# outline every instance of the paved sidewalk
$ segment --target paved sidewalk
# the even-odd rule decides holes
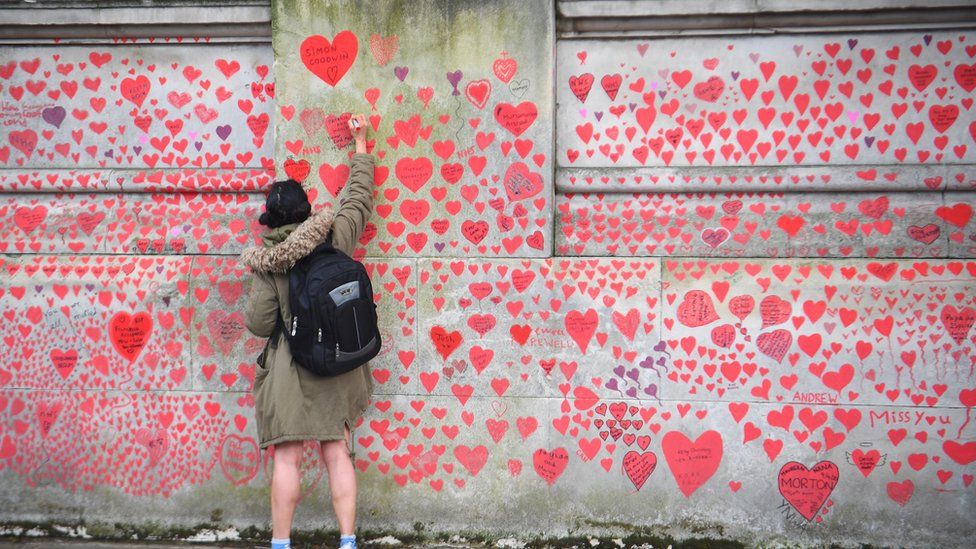
[[[143,543],[108,542],[82,541],[50,539],[44,539],[17,541],[0,541],[0,549],[27,549],[44,548],[67,549],[186,549],[190,547],[199,547],[203,548],[216,547],[252,547],[254,546],[242,543],[213,544],[207,543],[192,543],[174,544],[170,542],[156,544],[147,542]]]
[[[175,544],[171,542],[152,543],[146,542],[135,543],[96,541],[72,540],[43,538],[39,539],[8,541],[0,541],[0,549],[38,549],[43,548],[66,549],[186,549],[191,547],[206,548],[222,547],[227,548],[235,547],[240,548],[258,547],[258,546],[241,542],[211,543],[185,543]]]
[[[140,549],[242,548],[267,549],[270,543],[257,544],[244,541],[198,542],[176,542],[170,541],[154,542],[96,541],[71,538],[39,538],[0,538],[0,549]],[[544,546],[548,549],[730,549],[742,549],[742,545],[732,542],[713,542],[702,540],[690,540],[686,542],[672,545],[653,545],[645,543],[626,545],[619,539],[594,539],[579,541],[573,543],[556,541]],[[391,536],[360,541],[359,546],[366,549],[517,549],[524,546],[514,540],[503,539],[488,545],[475,542],[468,542],[462,539],[447,541],[431,541],[427,543],[402,543]],[[292,545],[297,549],[334,549],[336,545],[316,543],[298,543]]]
[[[43,538],[39,539],[15,540],[0,540],[0,549],[45,549],[49,548],[58,549],[177,549],[200,548],[266,548],[269,544],[258,545],[245,542],[221,542],[217,543],[195,542],[176,543],[170,542],[162,542],[158,543],[142,542],[135,543]],[[480,546],[445,544],[422,545],[395,545],[396,549],[451,549],[467,549]],[[299,544],[294,546],[298,549],[332,549],[332,545]]]

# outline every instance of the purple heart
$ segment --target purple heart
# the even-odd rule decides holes
[[[34,287],[36,293],[40,293],[44,288],[44,286],[38,285]]]
[[[867,147],[871,147],[874,141],[875,141],[875,137],[871,136],[866,136],[865,138],[865,142]]]
[[[602,119],[604,113],[601,111],[599,112],[595,112],[594,114],[597,121],[603,120]]]
[[[659,90],[658,93],[659,97],[663,99],[666,95],[666,91],[664,90]]]
[[[849,47],[849,49],[853,50],[856,45],[858,44],[858,40],[856,39],[848,39],[847,43]]]
[[[95,288],[94,284],[86,284],[85,286],[86,290],[91,291]]]
[[[225,125],[216,127],[216,133],[222,140],[226,141],[230,134],[231,134],[232,128],[230,125]]]
[[[441,242],[442,243],[436,243],[435,242],[434,247],[438,252],[442,252],[445,246],[445,243]]]
[[[402,82],[404,81],[408,73],[409,69],[410,68],[398,66],[394,68],[394,73],[397,78]]]
[[[932,35],[926,35],[925,34],[924,39],[926,45],[930,45],[932,39]]]
[[[659,341],[658,343],[653,346],[653,350],[657,352],[661,352],[665,351],[666,347],[666,343],[663,341]]]
[[[203,143],[199,141],[198,141],[194,143],[194,145],[197,151],[200,151],[202,148]]]
[[[108,158],[113,158],[114,154],[114,150],[110,149],[104,153],[104,156]]]
[[[654,397],[656,397],[657,393],[657,386],[656,384],[652,384],[650,385],[644,389],[644,392],[648,395]]]
[[[637,396],[637,392],[636,388],[632,387],[626,391],[626,395],[632,398],[636,398]]]
[[[654,360],[652,356],[648,356],[638,364],[642,368],[651,368],[653,365],[653,360]]]
[[[639,372],[635,367],[627,372],[627,377],[635,381],[638,381],[639,377]]]
[[[133,149],[134,153],[137,155],[141,153],[142,147],[140,146],[134,146]]]
[[[739,71],[732,71],[731,75],[734,81],[738,79],[740,75]]]
[[[47,122],[57,128],[59,128],[66,116],[66,110],[62,107],[56,106],[47,108],[42,111],[42,118]]]
[[[616,375],[620,377],[624,377],[625,371],[625,370],[624,366],[620,365],[618,365],[613,371]]]
[[[631,112],[632,112],[636,109],[637,105],[636,103],[629,103],[629,108]]]
[[[618,391],[619,389],[616,379],[611,379],[605,383],[605,387],[611,390]]]
[[[446,76],[449,82],[454,88],[452,95],[460,95],[460,94],[457,88],[461,79],[463,75],[462,71],[458,70],[446,73]]]

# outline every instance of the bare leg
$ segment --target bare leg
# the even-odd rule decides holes
[[[274,465],[272,480],[271,500],[272,520],[272,537],[278,539],[289,538],[293,517],[300,495],[300,468],[303,451],[303,442],[299,441],[281,443],[275,446]]]
[[[355,471],[348,449],[346,441],[322,441],[321,446],[323,456],[328,472],[333,506],[337,519],[340,535],[352,535],[355,531],[355,524],[357,483]],[[347,428],[345,435],[347,442],[350,436]]]

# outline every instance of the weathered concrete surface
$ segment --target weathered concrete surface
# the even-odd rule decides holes
[[[702,532],[760,543],[813,544],[871,539],[880,544],[946,543],[952,546],[973,535],[973,519],[955,514],[960,502],[971,499],[976,446],[971,429],[975,265],[960,259],[972,253],[972,87],[969,80],[972,34],[893,34],[649,40],[561,41],[557,53],[557,191],[556,243],[556,254],[661,256],[660,319],[667,368],[659,402],[602,401],[591,410],[603,421],[594,434],[595,419],[566,409],[552,424],[567,440],[560,446],[620,475],[613,484],[586,474],[572,456],[565,471],[575,482],[555,484],[554,524],[620,527],[620,523],[658,524],[670,532]],[[807,493],[808,508],[786,489],[797,477],[825,479],[836,470],[839,478]],[[922,86],[917,77],[931,64],[939,87]],[[676,445],[694,457],[676,471]],[[618,359],[614,364],[624,375],[639,368]],[[939,116],[946,110],[959,113],[950,127]],[[635,421],[655,426],[651,434],[634,428]],[[728,260],[702,259],[714,255],[739,256]],[[922,538],[911,538],[917,528],[927,529]]]
[[[263,208],[264,200],[260,195],[203,192],[163,194],[39,194],[11,195],[0,203],[0,252],[37,253],[140,255],[223,254],[237,254],[246,246],[256,243],[263,228],[256,220]]]
[[[372,150],[378,157],[377,180],[383,187],[377,198],[377,222],[381,240],[390,241],[376,253],[398,256],[545,256],[551,248],[551,155],[553,20],[551,2],[429,2],[387,2],[367,7],[355,1],[276,1],[274,8],[276,71],[279,80],[276,165],[303,178],[326,199],[344,185],[347,174],[341,166],[352,146],[339,118],[349,112],[366,112],[371,126]],[[330,47],[338,40],[332,65],[314,47]]]
[[[940,213],[946,222],[950,244],[950,257],[974,257],[976,253],[976,220],[973,215],[976,205],[976,196],[972,193],[946,193],[944,206]]]
[[[558,253],[568,255],[719,257],[973,257],[972,229],[968,228],[972,214],[972,193],[951,193],[945,196],[937,193],[859,193],[853,194],[729,192],[725,193],[619,194],[586,193],[557,195],[558,230],[556,241]]]
[[[166,520],[189,522],[199,512],[205,499],[187,488],[207,482],[224,483],[229,486],[242,475],[249,479],[251,467],[235,467],[236,454],[232,447],[247,441],[239,438],[223,439],[231,429],[235,430],[236,395],[190,392],[80,391],[5,389],[2,393],[9,432],[14,432],[16,424],[31,424],[31,428],[19,434],[12,443],[9,434],[5,449],[17,453],[5,466],[4,477],[12,489],[4,491],[3,503],[7,520],[62,520],[83,514],[85,509],[108,510],[121,505],[123,516],[136,522],[140,509],[169,507],[168,497],[177,494],[191,494],[199,502],[197,510],[172,507],[174,515]],[[214,466],[223,467],[226,475],[214,476]]]
[[[4,387],[24,389],[174,391],[190,390],[225,391],[248,391],[254,379],[254,359],[265,342],[248,334],[244,326],[243,309],[248,289],[246,270],[235,258],[208,256],[150,257],[28,256],[16,261],[0,261],[5,280],[0,306],[7,321],[0,330],[6,349],[5,361],[0,366],[0,380]],[[377,289],[384,348],[373,363],[379,392],[403,390],[403,384],[389,378],[390,372],[406,371],[416,354],[412,343],[415,327],[415,267],[405,260],[367,262]],[[44,334],[60,334],[55,339]]]
[[[682,406],[671,402],[660,405],[639,402],[636,414],[624,413],[630,419],[653,410],[652,424],[661,428],[646,448],[618,440],[610,471],[601,469],[605,448],[589,463],[574,455],[552,493],[554,524],[569,524],[584,532],[619,531],[623,525],[644,524],[663,531],[708,537],[731,537],[751,546],[791,546],[856,545],[858,540],[871,539],[882,546],[930,545],[965,546],[974,526],[965,494],[969,490],[955,474],[945,485],[938,480],[934,470],[947,464],[944,458],[937,466],[928,459],[933,446],[906,439],[894,452],[884,429],[863,424],[849,430],[833,416],[839,411],[867,413],[867,409],[809,406],[802,410],[826,418],[825,432],[837,431],[844,444],[815,450],[797,440],[808,436],[804,425],[795,425],[793,434],[780,430],[768,436],[784,445],[766,445],[743,435],[741,425],[760,423],[780,406],[740,403],[749,411],[736,423],[736,411],[725,404],[694,401]],[[790,490],[798,478],[823,480],[804,493]],[[649,475],[636,465],[620,467],[620,458],[632,454],[631,463],[656,464]],[[901,462],[898,475],[893,475],[887,465],[903,456],[913,455],[914,466]],[[937,413],[961,423],[965,414],[959,410]],[[866,519],[867,506],[875,507]],[[872,502],[889,502],[876,508]],[[919,526],[908,526],[921,518]],[[646,478],[639,490],[635,487]]]
[[[970,298],[951,307],[972,310],[972,289],[959,279],[976,273],[974,264],[942,261],[882,263],[819,262],[668,262],[664,281],[655,262],[556,259],[541,261],[426,261],[414,272],[388,270],[376,279],[393,296],[415,280],[420,318],[431,319],[403,337],[418,339],[418,359],[399,369],[401,375],[437,375],[441,379],[427,391],[420,380],[396,395],[396,376],[382,382],[369,417],[356,432],[357,464],[363,475],[364,527],[382,523],[408,530],[416,520],[444,530],[439,518],[455,507],[453,528],[510,533],[571,534],[576,520],[592,520],[598,532],[605,523],[662,524],[681,518],[674,532],[712,526],[738,538],[816,540],[817,534],[799,534],[773,501],[778,469],[791,458],[809,465],[827,459],[844,468],[843,480],[861,478],[845,456],[867,441],[884,454],[912,459],[911,474],[872,468],[859,488],[840,483],[827,522],[856,494],[910,481],[913,490],[889,496],[888,520],[935,507],[943,492],[923,490],[924,486],[966,490],[966,458],[945,446],[966,421],[958,389],[940,388],[941,382],[957,386],[971,371],[972,326],[952,321],[944,304],[932,329],[952,341],[953,349],[916,359],[927,368],[892,378],[904,356],[891,363],[885,343],[874,343],[872,331],[888,330],[880,305],[923,323],[929,302],[900,294],[900,280],[916,283],[934,303],[953,294]],[[70,369],[44,347],[30,351],[31,368],[19,367],[4,396],[7,449],[23,459],[7,466],[41,485],[16,504],[18,518],[58,515],[36,491],[45,490],[67,510],[73,498],[94,514],[98,509],[134,520],[147,513],[161,513],[176,524],[187,521],[172,513],[174,501],[197,510],[224,483],[243,483],[258,493],[220,506],[233,525],[261,520],[264,478],[244,456],[251,439],[244,372],[225,368],[245,359],[239,351],[255,344],[211,316],[239,305],[240,294],[225,285],[241,277],[226,260],[182,260],[120,258],[103,265],[121,279],[111,287],[127,296],[148,279],[173,275],[177,281],[153,288],[154,332],[135,362],[134,389],[162,388],[172,392],[119,392],[99,383],[79,384],[81,374],[99,377],[97,364],[83,356]],[[671,431],[695,433],[718,430],[725,446],[743,438],[757,459],[727,451],[716,476],[685,498],[667,472],[663,438]],[[106,444],[127,465],[127,496],[105,491],[95,454],[70,463],[57,456],[40,469],[22,470],[37,452],[91,445]],[[745,352],[705,343],[703,334],[737,313],[749,339]],[[148,359],[165,340],[211,355],[189,359],[195,375],[176,383],[179,364]],[[621,476],[624,456],[634,448],[656,453],[661,469],[641,485],[636,472]],[[65,282],[69,297],[75,287],[57,265],[35,257],[13,274],[26,282],[42,276]],[[842,360],[870,369],[881,367],[873,381],[895,388],[895,401],[863,383],[870,373],[843,374],[844,367],[815,370],[818,360]],[[784,320],[799,328],[782,356],[761,339],[781,327]],[[718,273],[758,303],[750,311],[721,309],[739,294],[722,288]],[[729,379],[729,352],[757,353],[764,357],[738,367],[746,382]],[[195,318],[185,328],[177,318],[172,329],[185,335],[166,337],[167,307],[181,311],[193,306]],[[646,346],[660,373],[630,377],[629,370],[648,357],[628,350]],[[848,526],[830,531],[835,539],[888,539],[869,530]],[[454,349],[434,342],[433,325],[449,327],[463,335]],[[706,291],[719,319],[700,327],[684,326],[689,317],[710,319],[705,303],[690,291]],[[565,447],[567,469],[548,469],[536,452],[552,452]],[[524,339],[514,326],[550,327],[546,338],[563,346]],[[621,497],[636,498],[651,494],[650,506],[670,511],[648,517],[637,503],[620,507]],[[713,517],[728,506],[727,497],[747,498],[738,519]],[[657,384],[656,399],[634,398],[627,391],[649,380]],[[34,330],[66,331],[53,324],[65,305],[55,306]],[[886,335],[899,342],[926,326],[900,324]],[[462,503],[494,492],[507,505],[487,507]],[[844,343],[844,352],[808,341],[822,332]],[[794,303],[786,314],[763,304],[766,294]],[[528,360],[503,363],[501,349],[519,346]],[[499,354],[487,363],[471,360],[475,343]],[[330,524],[310,505],[300,521],[306,525]],[[770,513],[783,521],[759,532],[751,524]],[[657,352],[658,308],[663,306],[665,348]],[[67,499],[59,491],[87,486],[101,494],[94,502],[83,490]],[[422,496],[425,509],[402,513],[405,503]],[[493,315],[497,323],[482,339],[475,330]],[[592,312],[599,320],[594,327],[569,320]],[[867,354],[843,333],[873,341]],[[940,512],[940,519],[971,529],[965,519]],[[514,523],[509,516],[527,505],[536,511]],[[165,453],[153,457],[152,440],[165,440]],[[44,380],[27,381],[24,372],[48,372]],[[798,381],[783,382],[784,369],[801,373]],[[626,364],[620,374],[606,370],[608,363]],[[106,426],[125,435],[104,440]],[[193,277],[182,298],[179,281]],[[110,356],[111,371],[127,368]],[[548,484],[552,480],[552,493],[535,502]],[[211,452],[189,460],[181,452],[203,452]],[[313,459],[307,483],[318,478]],[[220,367],[207,379],[207,362]],[[17,296],[21,285],[13,284],[6,295]],[[900,407],[869,408],[874,401]],[[663,289],[662,302],[647,299]],[[104,355],[120,355],[105,343]],[[935,427],[916,420],[935,417]],[[16,437],[19,421],[28,431]],[[126,274],[126,264],[143,267]],[[545,313],[555,320],[535,323]],[[401,351],[406,340],[393,337]],[[824,287],[829,294],[806,293]],[[440,363],[441,371],[421,365]],[[171,391],[185,385],[194,392]]]
[[[587,384],[586,396],[628,394],[631,398],[655,396],[661,385],[660,372],[656,377],[650,370],[634,379],[611,373],[612,365],[626,354],[644,360],[656,354],[650,347],[658,342],[660,318],[656,311],[660,281],[657,261],[626,262],[603,259],[552,259],[545,260],[451,261],[423,261],[420,269],[418,362],[426,370],[420,374],[421,386],[429,393],[464,395],[494,395],[503,401],[510,397],[568,397],[572,386]]]
[[[7,60],[0,71],[4,86],[0,116],[6,135],[0,147],[0,167],[65,168],[218,168],[267,167],[271,165],[270,105],[274,95],[270,52],[262,45],[208,44],[199,40],[192,44],[133,44],[123,50],[104,45],[17,47],[0,47],[0,58]]]
[[[758,129],[759,108],[778,109],[754,145],[799,127],[781,117],[799,92],[812,95],[797,152],[750,160],[703,162],[702,144],[678,142],[671,167],[656,159],[640,166],[626,149],[615,165],[598,153],[559,172],[559,198],[552,199],[552,46],[550,5],[527,18],[524,4],[463,5],[432,2],[395,15],[395,7],[335,2],[306,23],[281,25],[278,46],[350,29],[360,38],[355,64],[334,87],[310,73],[293,49],[279,52],[279,90],[257,72],[271,57],[258,46],[116,44],[110,49],[121,80],[144,75],[153,85],[141,111],[104,81],[105,109],[82,120],[73,109],[90,109],[93,96],[80,90],[67,102],[55,49],[91,78],[91,54],[108,45],[13,48],[0,96],[21,85],[29,108],[57,85],[67,113],[59,128],[19,114],[4,119],[42,125],[30,157],[0,133],[5,173],[0,176],[0,342],[0,522],[115,521],[174,531],[208,522],[218,510],[226,527],[267,526],[270,455],[257,455],[249,389],[261,340],[245,333],[239,314],[249,287],[236,253],[256,237],[260,190],[284,164],[298,138],[318,165],[345,163],[345,151],[332,150],[324,115],[376,107],[377,212],[359,250],[374,275],[385,345],[372,367],[376,396],[353,437],[361,485],[360,525],[370,530],[485,533],[522,538],[635,533],[739,539],[749,545],[891,545],[965,547],[976,531],[972,509],[976,440],[973,424],[976,304],[972,180],[971,34],[877,34],[655,41],[636,70],[640,41],[587,42],[587,64],[578,66],[580,41],[561,42],[555,88],[560,117],[578,118],[579,99],[565,90],[569,75],[627,73],[691,95],[709,59],[738,95],[744,80],[760,81],[752,101],[706,109],[726,113],[728,142],[737,143],[736,129]],[[332,527],[322,461],[311,445],[306,450],[299,528]],[[492,104],[535,103],[536,120],[518,137],[487,112]],[[269,139],[255,143],[247,116],[270,112],[277,94],[279,139],[272,165]],[[402,158],[431,160],[431,180],[397,177],[396,165]],[[876,90],[872,106],[863,105],[857,72],[867,67],[874,87],[892,80],[891,98]],[[956,105],[961,113],[943,135],[928,118],[932,105]],[[873,145],[851,134],[875,110],[880,116]],[[943,79],[917,90],[910,73],[930,63]],[[309,177],[318,203],[334,200],[316,164]],[[556,136],[560,152],[579,147],[575,119]],[[518,161],[542,179],[516,177],[522,200],[504,175]],[[178,118],[197,136],[171,136],[162,121]],[[602,93],[598,77],[585,106],[591,124]],[[799,77],[789,104],[782,98],[778,77]],[[684,89],[655,71],[693,71]],[[189,111],[200,102],[221,117],[206,123]],[[835,120],[810,112],[838,102],[845,111]],[[905,134],[908,120],[924,124],[918,146]],[[744,241],[733,246],[713,239],[719,227]],[[469,82],[491,83],[485,107]],[[91,122],[115,123],[100,137],[89,136]],[[591,143],[606,144],[609,126],[595,127]],[[192,96],[182,109],[168,104],[170,93]],[[850,139],[861,142],[855,159],[842,160]],[[446,73],[461,69],[457,97]],[[818,79],[830,83],[823,102],[815,94]],[[147,133],[137,127],[135,116],[153,117]],[[98,146],[99,162],[84,160],[87,146]],[[152,152],[152,140],[170,136],[164,151]],[[48,82],[35,97],[26,80]],[[890,108],[903,102],[909,110],[898,120]],[[204,73],[188,80],[186,59]],[[684,124],[700,115],[679,105]],[[231,127],[226,142],[215,133],[217,124]],[[740,108],[747,111],[742,127],[731,124]],[[627,100],[621,121],[638,116]],[[815,77],[817,55],[831,64]],[[768,80],[762,63],[778,62]],[[858,81],[848,99],[840,86]],[[181,52],[174,69],[165,52]],[[219,85],[235,95],[220,102]],[[66,156],[50,148],[68,142]]]
[[[916,165],[890,165],[844,167],[828,166],[806,167],[750,167],[732,166],[717,168],[670,168],[666,167],[616,168],[562,168],[557,172],[556,190],[561,193],[588,192],[677,192],[718,191],[730,189],[747,192],[866,191],[923,191],[928,192],[948,190],[969,191],[976,189],[976,169],[970,165]]]
[[[72,170],[46,169],[24,170],[16,169],[0,170],[0,191],[8,193],[59,192],[181,192],[255,192],[267,187],[273,179],[273,172],[264,169],[236,170],[201,169],[116,170],[108,169],[90,170],[86,169]]]
[[[664,260],[664,332],[673,349],[676,369],[668,375],[673,384],[667,396],[679,399],[762,400],[916,406],[959,406],[957,391],[949,389],[970,383],[976,357],[971,353],[976,334],[967,320],[976,302],[975,263],[943,260],[893,261],[848,260],[844,262],[767,260],[724,261]]]
[[[846,165],[918,163],[971,163],[976,156],[971,116],[976,73],[972,67],[974,33],[945,31],[928,34],[870,34],[728,38],[696,38],[665,40],[561,41],[557,54],[557,160],[561,167],[628,166]]]
[[[199,24],[226,25],[259,24],[268,25],[270,21],[270,0],[208,0],[207,5],[216,9],[199,9],[199,0],[155,2],[151,0],[100,2],[94,10],[91,2],[80,2],[65,0],[32,5],[26,2],[5,2],[0,9],[0,15],[8,25],[19,25],[28,27],[37,25],[39,13],[48,25],[77,25],[81,26],[104,25],[143,25],[149,22],[156,25],[173,24],[178,25],[190,23]]]
[[[180,310],[187,306],[186,281],[191,258],[168,257],[152,258],[97,258],[89,256],[75,258],[29,257],[15,261],[3,260],[4,292],[0,298],[7,321],[3,327],[6,354],[2,372],[5,387],[41,389],[90,389],[173,390],[179,388],[186,376],[191,354],[187,315],[179,322]]]
[[[969,8],[972,4],[959,0],[941,0],[921,2],[917,0],[863,0],[853,3],[840,0],[737,0],[731,1],[709,0],[699,0],[695,2],[679,0],[557,0],[557,7],[562,15],[574,17],[681,16],[697,16],[721,13],[735,13],[746,14],[805,11],[814,12],[831,10],[852,12],[885,9],[891,9],[952,7]]]

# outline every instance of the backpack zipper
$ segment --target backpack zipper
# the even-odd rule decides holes
[[[291,335],[293,338],[296,334],[297,328],[297,323],[298,319],[297,316],[293,316],[292,322]]]
[[[319,302],[317,298],[313,298],[312,301],[313,318],[313,322],[317,322],[320,326],[317,331],[317,342],[320,343],[323,341],[323,330],[321,326],[324,320],[319,314]],[[338,341],[336,344],[337,351],[338,349]]]
[[[354,322],[356,327],[357,337],[357,343],[360,349],[362,348],[361,336],[358,323],[358,317],[355,306],[353,306],[352,309],[354,316]]]

